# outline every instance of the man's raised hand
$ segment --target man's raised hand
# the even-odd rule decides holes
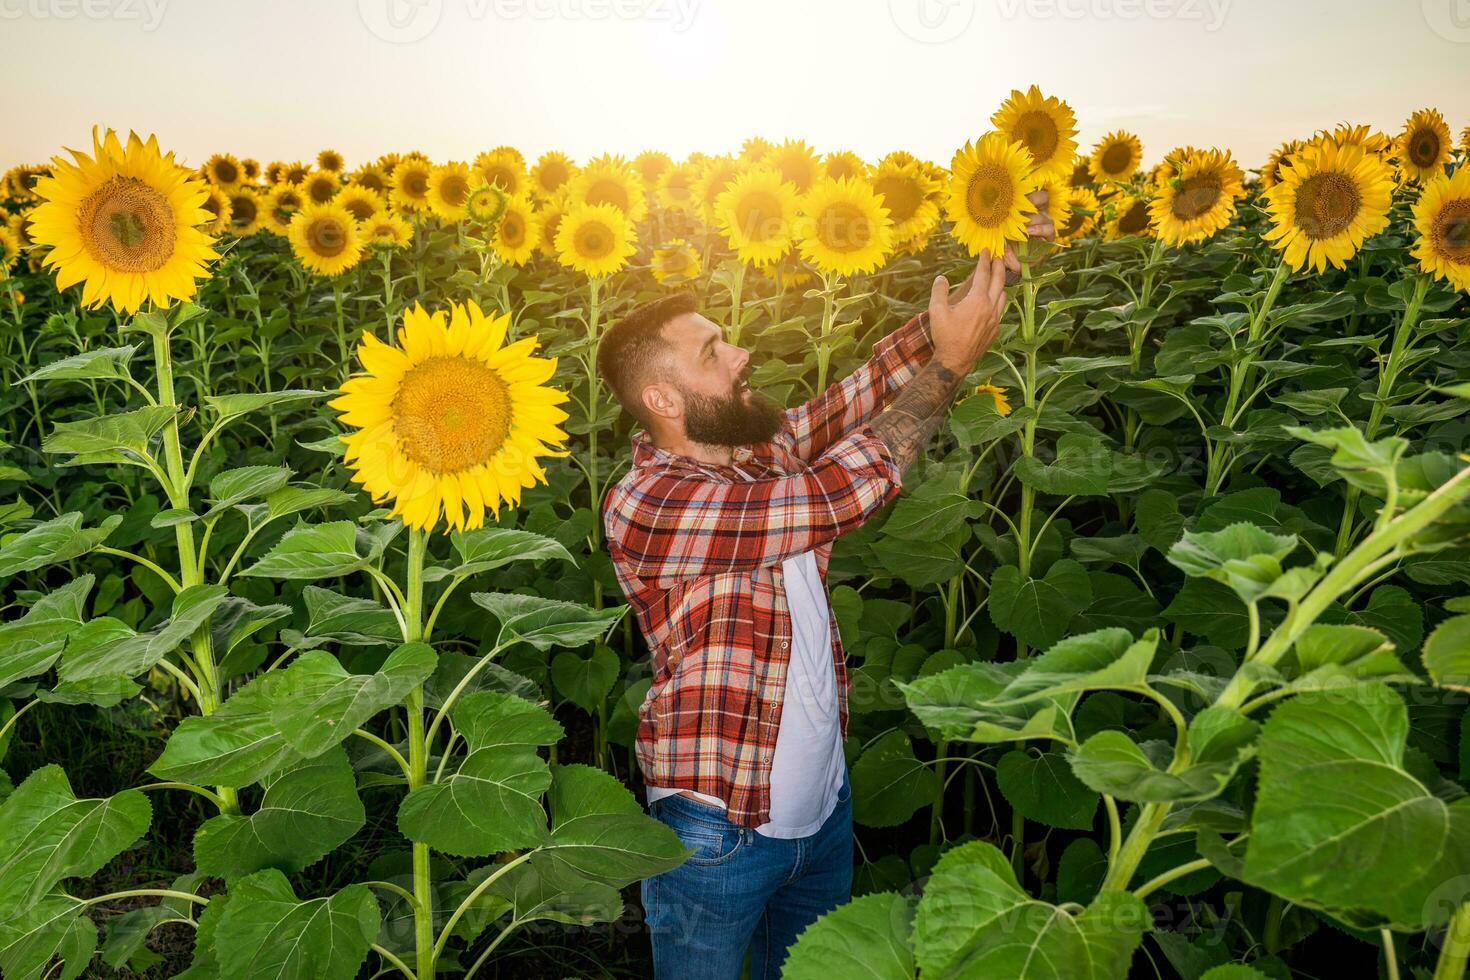
[[[1005,304],[1005,267],[1003,258],[992,258],[989,250],[981,252],[967,290],[956,301],[950,301],[948,280],[942,274],[933,282],[928,310],[936,361],[962,378],[991,344],[998,331],[1000,317]]]

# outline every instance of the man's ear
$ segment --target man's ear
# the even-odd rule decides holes
[[[679,418],[682,414],[683,408],[682,399],[673,386],[663,382],[654,382],[645,386],[641,393],[642,404],[647,412],[652,416],[671,420]]]

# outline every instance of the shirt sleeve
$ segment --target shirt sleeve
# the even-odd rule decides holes
[[[932,358],[933,346],[927,310],[876,343],[870,358],[863,366],[802,405],[790,409],[785,412],[792,453],[809,463],[820,456],[856,426],[862,424],[887,405],[897,393]]]
[[[603,515],[610,554],[617,566],[641,580],[665,589],[693,577],[767,567],[809,550],[861,525],[897,495],[901,488],[901,472],[887,447],[865,424],[833,444],[808,470],[798,474],[732,483],[654,472],[622,482],[606,498]]]

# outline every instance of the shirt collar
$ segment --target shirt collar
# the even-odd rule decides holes
[[[690,469],[727,475],[733,472],[733,466],[705,463],[687,456],[658,447],[651,440],[646,429],[639,429],[631,434],[633,466],[640,467],[655,464],[661,464],[677,468]],[[733,461],[734,465],[743,465],[756,460],[758,455],[753,447],[743,446],[733,449]]]

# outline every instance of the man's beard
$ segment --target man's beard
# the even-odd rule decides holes
[[[686,404],[685,431],[687,438],[695,442],[713,446],[738,447],[771,441],[784,427],[784,409],[769,398],[744,387],[749,375],[744,375],[726,396],[708,396],[689,391],[680,386]],[[751,393],[749,399],[744,398],[747,391]]]

